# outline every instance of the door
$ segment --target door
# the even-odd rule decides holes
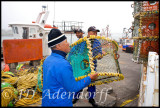
[[[23,39],[29,39],[29,28],[27,27],[23,27],[23,37],[22,35]]]

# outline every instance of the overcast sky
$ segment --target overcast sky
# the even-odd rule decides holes
[[[111,33],[121,33],[123,32],[123,28],[127,28],[131,27],[133,20],[134,20],[132,15],[133,9],[132,7],[131,9],[131,4],[133,4],[133,1],[100,1],[95,2],[87,1],[88,2],[82,1],[65,1],[67,2],[61,1],[52,2],[50,1],[46,2],[46,1],[42,2],[38,2],[34,1],[35,2],[28,1],[22,2],[24,1],[16,1],[12,2],[8,1],[1,1],[1,25],[2,29],[9,29],[8,24],[14,22],[18,22],[31,23],[32,21],[36,21],[38,15],[42,10],[42,5],[48,5],[48,9],[50,13],[47,20],[47,24],[53,24],[53,20],[60,22],[63,21],[75,21],[84,22],[83,25],[83,31],[87,31],[88,27],[92,26],[96,26],[100,31],[108,25]],[[55,7],[55,14],[54,11],[54,5]]]

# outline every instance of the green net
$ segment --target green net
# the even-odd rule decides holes
[[[98,36],[90,36],[90,38],[84,37],[79,40],[71,45],[71,50],[67,56],[67,60],[69,61],[72,66],[74,76],[76,80],[79,80],[96,72],[99,73],[98,76],[97,80],[93,81],[90,85],[96,85],[106,83],[123,79],[124,77],[121,72],[118,60],[119,56],[117,52],[118,50],[118,44],[114,41],[111,40],[104,37]]]
[[[38,70],[38,74],[37,78],[38,82],[36,86],[35,91],[37,90],[37,87],[41,93],[43,90],[42,79],[43,81],[42,76],[42,66],[40,66]]]
[[[71,63],[74,74],[74,77],[77,78],[80,76],[88,75],[91,71],[90,69],[89,60],[88,52],[89,50],[87,47],[87,46],[86,42],[81,42],[83,43],[80,43],[77,45],[73,47],[72,48],[69,54],[68,55],[67,59],[69,59],[67,60],[71,62],[69,63]]]

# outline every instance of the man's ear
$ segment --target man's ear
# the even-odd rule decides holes
[[[61,45],[59,44],[57,44],[56,47],[58,49],[60,49]]]

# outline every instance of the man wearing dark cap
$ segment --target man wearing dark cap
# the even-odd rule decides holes
[[[84,31],[83,33],[82,29],[77,29],[73,32],[77,34],[76,35],[78,39],[83,38]]]
[[[91,80],[95,80],[98,76],[98,74],[94,74],[82,79],[78,81],[76,81],[73,75],[73,71],[71,66],[69,62],[65,59],[65,57],[70,50],[69,44],[66,39],[66,35],[62,34],[60,30],[56,29],[53,29],[49,32],[48,37],[48,47],[50,47],[52,51],[51,55],[46,58],[43,63],[43,86],[42,101],[42,105],[43,107],[58,106],[73,106],[72,101],[73,95],[74,93],[79,91],[84,88],[90,84]]]
[[[92,26],[88,28],[88,37],[91,35],[96,35],[97,37],[97,32],[99,32],[101,31],[95,28],[97,27],[94,26]]]
[[[98,46],[101,46],[101,42],[100,44],[99,40],[95,39],[90,39],[91,43],[91,46],[93,50],[92,49],[93,55],[93,57],[95,57],[100,54],[101,56],[102,52],[102,48]],[[86,91],[90,92],[89,97],[90,95],[89,101],[92,105],[97,107],[98,106],[95,102],[94,98],[96,93],[95,94],[96,90],[96,86],[92,86],[88,87],[88,90]],[[94,26],[92,26],[88,28],[88,36],[87,36],[89,39],[90,35],[94,35],[97,36],[97,32],[99,32],[101,31],[95,28],[97,27]],[[97,64],[97,60],[96,59],[94,60],[93,61],[95,69],[94,70],[96,71]],[[101,57],[97,58],[99,59],[103,58]]]
[[[93,57],[97,56],[100,52],[101,55],[102,53],[101,47],[97,48],[96,47],[101,45],[101,44],[97,39],[93,39],[89,41],[91,41],[91,47],[95,50],[92,50],[93,54]],[[94,98],[96,93],[95,94],[96,90],[96,87],[94,86],[89,86],[87,91],[89,92],[89,101],[92,105],[94,107],[98,107],[98,106],[95,102]],[[101,32],[94,26],[92,26],[88,28],[88,37],[87,35],[88,39],[90,35],[94,35],[97,36],[97,32]],[[82,92],[82,90],[78,92],[77,92],[74,97],[73,102],[73,104],[77,102],[79,100],[80,92]],[[95,71],[96,71],[97,64],[97,60],[94,60],[93,63],[94,63]],[[100,59],[102,58],[97,58]],[[97,49],[94,49],[95,48]]]

